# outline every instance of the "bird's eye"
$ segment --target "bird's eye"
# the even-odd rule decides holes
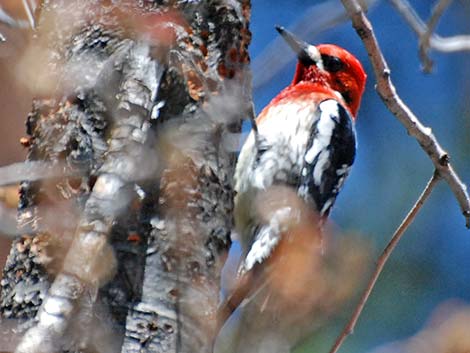
[[[344,69],[345,65],[343,61],[337,57],[323,54],[321,57],[326,71],[335,73]]]

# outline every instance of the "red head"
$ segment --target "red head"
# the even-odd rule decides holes
[[[299,40],[292,34],[281,27],[276,28],[291,47],[298,54],[298,62],[296,72],[292,84],[294,85],[300,82],[309,82],[318,83],[329,86],[333,91],[338,92],[355,118],[360,105],[361,98],[365,88],[366,76],[361,64],[351,53],[335,45],[329,44],[325,44],[313,46]]]

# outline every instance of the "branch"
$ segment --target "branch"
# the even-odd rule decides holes
[[[16,349],[17,353],[76,351],[125,352],[210,352],[213,340],[214,316],[220,292],[220,275],[230,243],[233,203],[233,191],[230,180],[235,164],[234,154],[225,148],[226,137],[240,133],[242,119],[251,104],[251,82],[248,47],[251,36],[248,27],[250,0],[239,0],[226,3],[198,1],[176,5],[119,4],[110,8],[98,0],[87,1],[85,11],[82,3],[68,0],[44,1],[44,15],[39,17],[34,46],[63,59],[50,73],[60,72],[52,88],[35,101],[27,122],[29,139],[28,163],[0,169],[0,184],[19,180],[30,168],[35,173],[21,185],[20,225],[32,221],[34,234],[13,244],[1,285],[0,317],[28,319],[22,330],[29,328]],[[82,77],[91,68],[93,79],[85,84],[71,78]],[[54,220],[69,214],[73,216],[66,225],[57,227]],[[110,332],[112,340],[103,340],[95,324]],[[73,210],[58,207],[62,199],[74,204]],[[85,167],[69,177],[75,165]],[[111,317],[102,318],[101,307]],[[55,217],[51,224],[43,214]],[[27,294],[18,299],[17,291]],[[45,284],[38,290],[38,280]],[[56,207],[49,212],[48,205]]]
[[[6,186],[19,183],[23,181],[33,181],[57,178],[62,177],[78,177],[85,174],[86,171],[78,168],[72,169],[63,163],[51,163],[40,161],[27,161],[23,162],[20,162],[0,167],[0,187]]]
[[[440,179],[439,173],[436,170],[422,193],[416,202],[395,232],[379,258],[375,270],[352,315],[349,321],[344,328],[340,335],[339,335],[329,353],[336,353],[339,349],[348,335],[352,333],[371,293],[387,261],[401,239],[404,233],[414,220],[427,199]]]
[[[135,186],[134,181],[147,178],[156,171],[156,162],[148,156],[150,133],[146,123],[156,96],[164,66],[157,64],[149,58],[148,46],[128,43],[112,57],[112,65],[116,68],[122,67],[122,80],[115,104],[116,110],[113,114],[116,118],[109,138],[111,147],[107,151],[103,165],[98,169],[98,176],[90,195],[85,204],[83,213],[73,240],[64,260],[62,270],[52,284],[51,289],[44,300],[35,325],[27,331],[17,348],[16,353],[27,353],[59,350],[62,341],[72,320],[76,316],[83,298],[90,293],[90,304],[94,305],[99,288],[113,278],[116,270],[116,260],[109,240],[113,223],[135,198],[128,190]],[[130,143],[121,143],[124,130],[132,136],[139,136]],[[139,169],[138,162],[146,164],[146,168]],[[50,344],[47,350],[42,349],[45,344]],[[83,323],[87,325],[91,324],[91,319]],[[140,92],[137,100],[134,92]]]
[[[376,39],[371,25],[356,0],[341,0],[350,15],[355,29],[363,41],[372,63],[377,82],[377,91],[387,107],[406,128],[409,134],[414,136],[423,149],[429,156],[436,168],[435,172],[417,201],[395,232],[390,241],[379,258],[374,272],[352,316],[331,348],[330,353],[336,353],[339,349],[348,335],[352,333],[381,272],[391,254],[409,226],[413,222],[424,203],[428,198],[438,181],[442,178],[448,183],[460,204],[463,213],[467,221],[467,227],[470,227],[470,202],[465,186],[460,180],[449,163],[449,157],[440,146],[429,128],[425,127],[411,111],[401,100],[397,94],[390,77],[390,71]]]
[[[431,72],[433,64],[432,60],[428,57],[428,52],[430,48],[430,39],[441,17],[446,9],[450,4],[453,0],[441,0],[437,2],[432,11],[431,17],[428,21],[426,30],[421,37],[419,41],[419,55],[421,60],[423,64],[423,71],[427,73]]]
[[[369,55],[377,82],[376,88],[379,95],[387,107],[392,113],[405,127],[409,135],[414,137],[429,157],[442,178],[447,182],[455,196],[459,204],[466,221],[467,228],[470,228],[470,199],[465,186],[460,179],[449,162],[450,158],[449,156],[440,145],[432,132],[431,128],[424,126],[406,104],[399,97],[391,80],[390,70],[377,41],[372,26],[356,0],[341,0],[351,17],[353,26],[362,40]]]
[[[429,47],[440,52],[447,52],[470,51],[470,35],[459,35],[448,37],[444,37],[434,34],[429,37]],[[398,13],[402,15],[406,21],[417,35],[421,39],[428,30],[428,26],[424,23],[412,7],[407,0],[389,0],[393,6],[394,6]]]
[[[26,0],[22,0],[23,7],[28,19],[28,21],[31,27],[31,29],[35,29],[35,22],[33,13],[33,9],[31,7],[30,3]]]

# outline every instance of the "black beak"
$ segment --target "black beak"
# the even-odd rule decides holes
[[[308,49],[310,45],[307,43],[299,39],[292,33],[288,31],[282,26],[275,26],[276,29],[291,48],[297,55],[298,59],[305,65],[308,66],[313,64],[317,64],[317,60],[316,60],[310,56]]]

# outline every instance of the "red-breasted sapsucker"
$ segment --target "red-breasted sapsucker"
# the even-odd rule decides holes
[[[242,272],[249,271],[256,263],[260,263],[269,256],[278,241],[276,234],[263,232],[262,225],[249,213],[257,192],[265,190],[273,185],[287,185],[295,189],[300,197],[313,207],[323,219],[327,217],[355,159],[356,145],[354,123],[365,86],[366,76],[361,64],[352,54],[337,46],[329,44],[314,46],[303,42],[281,27],[277,27],[278,31],[297,54],[298,62],[294,78],[291,84],[277,95],[256,119],[257,133],[251,133],[240,152],[235,174],[235,189],[237,193],[235,201],[235,223],[241,237],[241,243],[246,252],[241,268]]]
[[[277,27],[278,31],[297,54],[298,60],[296,71],[292,83],[277,95],[256,119],[256,130],[251,132],[240,152],[235,174],[235,223],[243,250],[243,258],[239,271],[240,281],[232,294],[221,308],[219,315],[222,321],[238,306],[243,299],[257,291],[248,279],[242,280],[246,275],[260,270],[270,259],[283,238],[289,236],[289,228],[295,216],[289,203],[277,202],[278,208],[263,212],[260,207],[270,208],[269,202],[274,202],[268,196],[260,199],[266,204],[260,206],[259,194],[268,193],[273,189],[278,190],[280,186],[294,192],[296,196],[318,214],[317,224],[319,229],[329,213],[354,161],[356,150],[356,141],[354,124],[365,87],[366,75],[359,61],[351,54],[338,46],[327,44],[313,46],[301,41],[282,27]]]

